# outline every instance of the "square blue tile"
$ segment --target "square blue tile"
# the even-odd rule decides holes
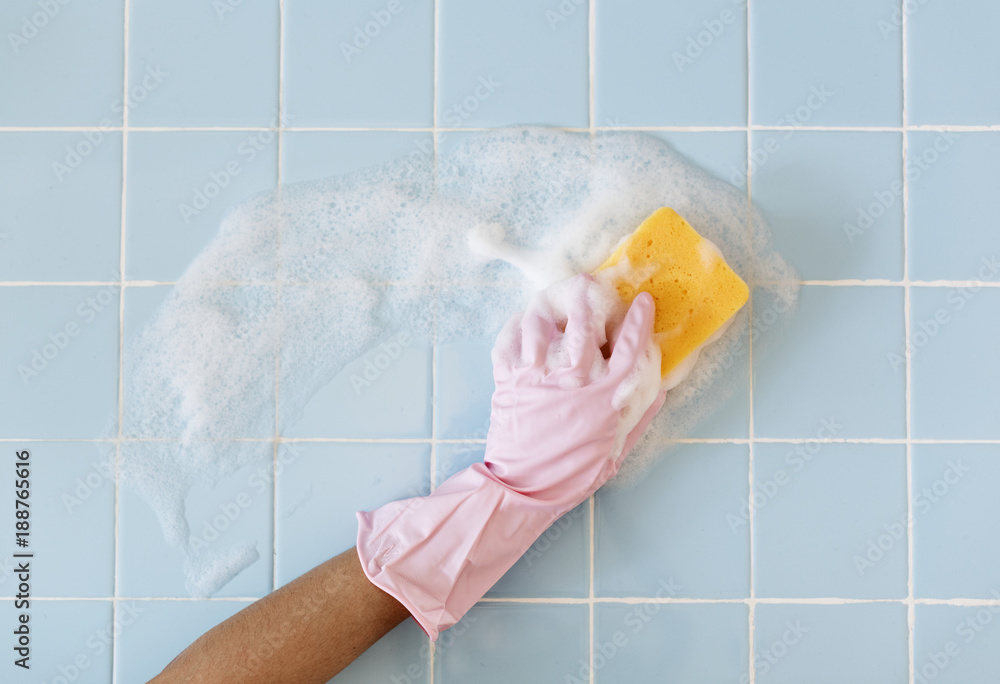
[[[429,160],[433,158],[433,138],[431,134],[393,131],[293,131],[283,134],[282,147],[282,183],[291,183],[310,180],[347,173],[386,163],[399,158],[418,155]]]
[[[10,502],[11,536],[4,544],[6,561],[0,564],[0,594],[11,596],[16,595],[16,575],[6,573],[15,553],[32,552],[40,559],[33,563],[31,577],[32,597],[111,597],[114,590],[114,512],[115,502],[114,473],[114,445],[110,443],[62,442],[33,442],[13,445],[10,451],[10,466],[0,476],[0,486],[12,492],[15,486],[14,452],[29,451],[28,464],[30,487],[29,507],[30,519],[29,548],[16,548],[13,539],[14,502]],[[87,563],[78,562],[86,557]]]
[[[124,682],[145,682],[160,673],[167,664],[204,633],[249,605],[247,601],[138,601],[119,601],[118,610],[118,621],[121,625],[121,632],[116,641],[115,654],[116,680]]]
[[[452,128],[532,124],[585,127],[589,121],[587,5],[577,6],[567,21],[551,25],[546,10],[559,10],[531,0],[514,0],[502,4],[459,0],[440,0],[439,6],[437,126]]]
[[[167,437],[181,439],[189,425],[184,419],[185,413],[172,397],[153,406],[149,396],[142,396],[145,389],[139,383],[129,382],[130,374],[142,360],[137,355],[136,341],[147,325],[154,321],[161,308],[173,291],[173,285],[155,286],[131,286],[126,289],[124,370],[126,381],[124,388],[123,436],[132,438]],[[216,437],[272,439],[275,433],[274,418],[275,414],[274,364],[260,368],[252,380],[256,385],[251,392],[252,401],[246,400],[242,405],[248,412],[252,409],[258,413],[249,431],[238,434],[224,434],[225,426],[215,425],[211,429]],[[237,311],[244,316],[246,307],[256,307],[254,311],[264,311],[276,301],[275,288],[265,285],[247,285],[234,287],[224,286],[215,291],[204,289],[202,303],[218,311]],[[139,396],[133,395],[136,389],[140,390]],[[250,378],[244,378],[244,382],[251,383]],[[201,357],[200,349],[195,354]]]
[[[908,680],[907,608],[901,602],[834,605],[799,605],[757,604],[755,616],[755,645],[756,679],[763,684],[798,684],[805,681],[822,682],[856,682],[860,684],[905,684]]]
[[[119,500],[118,595],[129,597],[180,597],[201,596],[204,592],[201,586],[186,587],[185,563],[188,558],[195,564],[210,563],[245,545],[254,546],[259,556],[212,595],[222,597],[260,597],[272,589],[272,494],[271,479],[273,464],[269,448],[257,455],[257,460],[222,478],[212,487],[199,483],[194,485],[185,498],[185,516],[190,532],[187,555],[167,542],[156,515],[139,491],[126,483],[120,489]],[[173,443],[123,442],[122,461],[149,458],[162,462],[175,461],[182,457],[177,452],[184,447]]]
[[[487,597],[510,598],[583,598],[589,595],[589,547],[590,529],[589,502],[585,501],[564,515],[539,537],[510,569],[487,593]],[[439,487],[446,479],[475,462],[481,462],[484,457],[484,445],[473,443],[461,444],[436,444],[435,451],[437,470],[436,483]]]
[[[733,444],[687,444],[658,456],[634,487],[606,487],[597,493],[595,520],[595,593],[600,596],[653,597],[665,581],[676,584],[678,597],[717,598],[741,598],[749,595],[749,530],[747,526],[731,527],[726,515],[738,509],[748,489],[748,446]]]
[[[748,681],[748,608],[741,604],[679,605],[602,603],[595,606],[595,680],[600,683],[638,681],[644,682],[665,681],[678,684],[699,684]]]
[[[115,625],[112,620],[112,601],[49,601],[32,601],[29,612],[30,648],[29,670],[14,665],[13,661],[21,656],[11,651],[8,660],[4,665],[4,681],[11,684],[46,682],[72,682],[76,684],[105,684],[112,681],[112,660],[111,641]],[[0,619],[12,632],[18,624],[19,616],[24,612],[14,607],[13,601],[5,600],[0,608]],[[11,636],[9,649],[13,648],[15,637]]]
[[[491,408],[491,400],[494,388],[490,347],[484,344],[457,342],[435,346],[436,361],[435,398],[434,418],[435,422],[435,434],[438,439],[455,439],[468,438],[485,439],[489,425]]]
[[[1000,504],[995,495],[996,484],[1000,479],[1000,447],[992,444],[918,444],[913,446],[914,594],[920,598],[971,598],[1000,599],[1000,581],[995,570],[1000,566],[1000,553],[995,542],[995,532],[1000,522]]]
[[[712,386],[705,391],[705,396],[699,399],[700,404],[711,410],[684,437],[704,439],[747,439],[749,435],[750,395],[749,333],[743,342],[730,349],[722,362],[730,364]],[[692,401],[683,394],[685,385],[668,394],[664,410],[673,411],[674,401]],[[750,326],[750,319],[748,315],[732,325]],[[755,348],[759,348],[763,338],[758,335],[755,339]],[[677,392],[682,392],[680,396],[670,396]],[[759,311],[754,319],[760,317]]]
[[[118,281],[121,214],[121,134],[116,132],[0,133],[0,156],[5,162],[0,169],[0,202],[8,212],[1,232],[7,233],[0,241],[0,272],[5,280],[38,281]]]
[[[129,7],[129,92],[131,99],[128,122],[133,126],[276,126],[278,117],[279,7],[277,2],[237,3],[204,3],[197,0],[179,0],[171,3],[137,2]]]
[[[0,395],[0,435],[8,437],[55,438],[98,438],[109,428],[116,430],[119,353],[119,290],[117,286],[33,286],[0,288],[0,311],[4,312],[4,325],[0,330],[0,358],[7,359],[0,382],[5,389]]]
[[[396,333],[368,349],[357,358],[347,363],[333,379],[317,390],[302,409],[293,414],[287,407],[282,407],[281,432],[286,437],[335,438],[429,438],[431,434],[431,416],[432,348],[428,345],[414,342],[411,334]],[[282,375],[282,394],[286,394],[299,385],[297,379]]]
[[[4,47],[0,52],[0,92],[5,93],[0,105],[0,126],[120,126],[122,106],[124,0],[104,0],[86,3],[40,3],[35,0],[14,0],[5,3],[0,11],[0,25],[4,26]]]
[[[255,192],[274,187],[277,181],[277,137],[272,131],[232,132],[234,131],[134,132],[129,138],[126,221],[127,270],[130,277],[141,280],[173,281],[179,278],[197,253],[217,234],[222,219],[233,206]]]
[[[805,280],[854,279],[878,278],[900,280],[903,273],[902,137],[899,133],[811,131],[755,131],[752,136],[752,190],[755,201],[773,227],[776,247],[799,271]]]
[[[924,684],[932,681],[936,684],[987,684],[996,680],[996,674],[1000,666],[1000,632],[997,623],[1000,618],[1000,610],[996,605],[975,607],[940,605],[916,605],[915,610],[915,626],[914,667],[915,681]]]
[[[993,29],[1000,21],[1000,7],[993,3],[974,0],[957,0],[947,3],[919,3],[907,19],[908,76],[907,91],[908,118],[910,124],[947,124],[992,125],[1000,119],[1000,92],[986,84],[993,83],[1000,68],[1000,51]]]
[[[908,162],[910,175],[908,216],[910,276],[911,280],[1000,280],[1000,247],[996,239],[996,217],[1000,209],[1000,201],[995,192],[1000,176],[995,162],[1000,150],[1000,133],[952,132],[914,132],[909,133]]]
[[[835,422],[837,438],[902,438],[905,434],[905,374],[895,372],[886,357],[901,345],[904,336],[902,288],[892,287],[845,287],[803,286],[800,292],[799,306],[781,336],[772,336],[765,356],[754,355],[754,408],[755,434],[759,437],[817,438],[823,420]]]
[[[733,180],[745,176],[747,164],[747,140],[745,132],[731,131],[664,132],[654,131],[649,134],[669,142],[671,147],[689,162],[702,168],[720,180],[735,184]]]
[[[776,125],[873,126],[897,126],[901,124],[902,96],[901,37],[899,32],[884,35],[877,24],[893,7],[863,0],[847,0],[835,4],[778,0],[758,0],[750,5],[752,116],[754,124]]]
[[[394,682],[414,684],[425,684],[430,679],[430,646],[426,635],[414,620],[408,618],[363,653],[344,670],[330,681],[334,684],[368,684],[372,682]]]
[[[284,22],[284,104],[289,126],[361,127],[366,128],[416,126],[432,125],[434,66],[434,9],[432,0],[365,0],[361,2],[331,4],[322,0],[291,0],[286,3]]]
[[[588,635],[588,608],[584,605],[490,604],[477,605],[457,624],[438,638],[435,660],[435,682],[442,684],[463,684],[474,681],[478,684],[506,684],[510,682],[564,682],[569,675],[577,675],[582,665],[585,669],[589,658]]]
[[[907,529],[906,454],[904,445],[824,443],[814,442],[794,444],[757,443],[754,454],[755,591],[758,597],[785,598],[905,598],[907,594]]]
[[[425,444],[307,443],[286,443],[282,444],[277,481],[276,543],[277,555],[277,585],[282,585],[357,543],[357,525],[356,512],[373,510],[391,501],[430,493],[430,446]]]
[[[667,126],[682,125],[745,126],[747,121],[746,6],[725,0],[685,4],[667,4],[653,0],[626,0],[612,3],[600,2],[596,5],[595,68],[595,124],[602,126]]]
[[[997,314],[1000,309],[1000,289],[988,287],[972,288],[918,288],[911,290],[911,322],[908,348],[911,360],[911,415],[913,436],[922,439],[1000,439],[1000,424],[996,419],[996,401],[994,389],[1000,381],[1000,358],[996,353],[996,340],[999,331]],[[891,359],[897,368],[906,349],[901,338]]]

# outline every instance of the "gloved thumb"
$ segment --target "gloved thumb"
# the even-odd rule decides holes
[[[622,324],[618,336],[614,342],[610,359],[608,364],[610,377],[618,381],[624,380],[632,371],[637,362],[644,353],[651,336],[655,312],[653,297],[648,292],[641,292],[634,298]]]

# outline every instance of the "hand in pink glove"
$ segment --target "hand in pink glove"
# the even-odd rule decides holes
[[[617,472],[622,461],[662,405],[659,346],[652,341],[653,299],[645,292],[636,298],[620,326],[614,326],[609,360],[600,351],[606,344],[606,326],[621,306],[609,291],[589,276],[583,275],[557,284],[538,295],[523,315],[515,316],[502,331],[492,352],[495,386],[484,463],[477,463],[449,478],[429,496],[394,501],[370,513],[359,512],[358,554],[368,579],[402,603],[432,639],[459,620],[554,521],[587,498]]]

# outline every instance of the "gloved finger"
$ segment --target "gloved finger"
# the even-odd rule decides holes
[[[594,282],[593,276],[582,274],[573,279],[579,282],[568,305],[567,321],[563,338],[563,344],[568,350],[571,368],[586,372],[592,367],[594,359],[603,341],[598,342],[598,327],[603,334],[603,325],[598,326],[589,299],[590,284]]]
[[[549,345],[556,330],[554,322],[549,318],[539,313],[537,309],[532,308],[524,314],[521,323],[522,338],[521,343],[521,361],[529,366],[536,367],[543,365],[546,359]]]
[[[631,452],[635,445],[641,438],[664,403],[666,395],[666,391],[660,391],[637,425],[626,437],[622,451],[615,462],[614,472],[617,472],[627,455]]]
[[[520,329],[523,313],[517,311],[506,323],[499,334],[491,351],[491,355],[494,371],[495,379],[499,370],[502,376],[506,374],[502,371],[507,371],[515,366],[521,357],[521,340]]]
[[[649,293],[641,292],[634,299],[619,330],[613,345],[611,357],[609,361],[609,377],[618,380],[625,380],[645,350],[651,336],[655,310],[654,301]]]

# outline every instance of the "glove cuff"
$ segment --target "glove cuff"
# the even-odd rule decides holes
[[[357,512],[359,525],[357,548],[363,571],[372,583],[398,600],[410,613],[432,640],[442,631],[455,624],[502,576],[558,517],[567,511],[564,506],[540,502],[525,494],[513,490],[497,479],[485,464],[477,463],[451,477],[430,495],[391,502],[371,512]]]

